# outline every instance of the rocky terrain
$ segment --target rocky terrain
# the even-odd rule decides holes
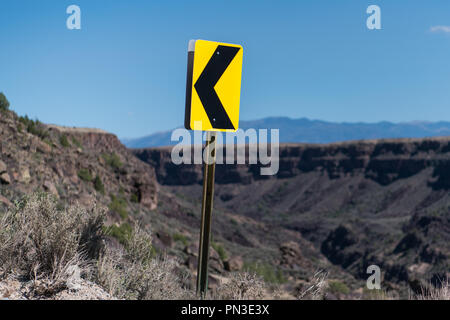
[[[83,279],[78,275],[71,278],[70,285],[65,289],[60,291],[53,297],[50,298],[53,300],[110,300],[115,299],[103,289],[103,288],[89,281]],[[33,299],[46,300],[50,299],[49,297],[44,295],[40,296],[35,296],[35,292],[32,288],[32,281],[25,281],[18,277],[10,277],[0,282],[0,300],[28,300]]]
[[[0,203],[7,206],[21,194],[25,194],[37,189],[45,190],[57,196],[63,201],[71,202],[76,201],[86,205],[95,201],[105,204],[109,204],[111,195],[115,198],[124,198],[128,202],[133,202],[151,210],[157,206],[157,184],[153,168],[136,159],[118,140],[115,135],[94,129],[81,129],[67,128],[44,124],[18,116],[12,112],[2,113],[0,120],[1,152],[0,171],[1,193]],[[121,220],[119,216],[111,214],[115,221]]]
[[[44,124],[18,115],[12,111],[0,110],[0,214],[13,206],[15,201],[20,200],[22,196],[38,191],[45,191],[54,195],[59,199],[61,206],[69,204],[79,204],[86,207],[91,207],[95,204],[108,208],[107,222],[111,227],[111,240],[118,247],[131,229],[136,221],[153,233],[153,245],[158,252],[165,252],[178,259],[182,274],[189,274],[186,285],[191,288],[194,283],[193,273],[196,269],[197,257],[196,238],[189,236],[196,233],[199,222],[195,220],[194,228],[184,225],[177,219],[164,214],[164,203],[171,202],[171,196],[161,192],[153,167],[134,156],[126,147],[122,145],[115,135],[97,129],[77,128],[70,128]],[[226,271],[224,262],[213,248],[211,252],[211,274],[210,287],[214,286]],[[15,293],[15,297],[25,297],[27,284],[15,279],[0,283],[4,288],[20,287],[22,291]],[[236,270],[236,261],[231,260],[228,265],[228,269]],[[237,267],[242,267],[238,258]]]
[[[431,138],[427,139],[409,139],[362,141],[324,145],[288,144],[280,146],[280,169],[276,177],[259,176],[259,165],[218,165],[216,169],[215,227],[214,234],[222,236],[230,250],[237,244],[246,248],[250,252],[245,257],[278,265],[283,271],[297,279],[301,279],[313,268],[321,267],[330,270],[330,276],[339,278],[349,286],[357,289],[368,276],[365,271],[369,265],[375,264],[381,267],[384,288],[405,294],[409,289],[416,290],[431,283],[438,286],[449,276],[450,234],[450,138]],[[170,148],[134,149],[135,155],[155,168],[157,178],[163,190],[176,195],[184,205],[194,212],[201,193],[202,169],[200,165],[172,165],[170,158]],[[190,219],[183,218],[186,224]]]
[[[327,270],[332,285],[329,298],[352,298],[371,297],[364,289],[367,265],[376,264],[382,268],[382,288],[395,296],[405,297],[410,289],[417,290],[431,283],[437,285],[448,275],[450,248],[450,138],[429,139],[364,141],[324,145],[288,144],[280,148],[280,170],[275,177],[260,176],[259,165],[217,165],[216,188],[209,284],[212,288],[231,271],[248,270],[257,272],[268,282],[294,297],[308,286],[318,270]],[[114,135],[100,130],[67,128],[43,124],[4,110],[0,115],[0,211],[4,210],[23,195],[38,190],[44,190],[57,196],[61,203],[79,203],[88,207],[95,203],[108,207],[108,224],[113,227],[112,237],[119,243],[133,221],[140,221],[142,225],[153,230],[155,248],[178,259],[180,272],[186,273],[186,286],[194,286],[202,187],[202,168],[198,165],[174,165],[170,159],[170,148],[128,150]]]

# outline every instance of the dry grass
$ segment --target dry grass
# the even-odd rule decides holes
[[[182,288],[182,284],[176,273],[176,269],[177,265],[175,261],[166,257],[153,257],[153,252],[151,244],[152,239],[150,235],[136,225],[133,231],[128,237],[125,246],[123,250],[114,250],[107,249],[100,257],[98,261],[97,270],[96,281],[112,295],[120,299],[145,300],[180,299],[184,299],[190,297],[191,293]]]
[[[416,300],[450,300],[450,283],[448,279],[447,279],[441,283],[440,287],[429,286],[431,287],[429,288],[425,289],[422,289],[422,293],[413,295],[409,299]]]
[[[213,295],[213,299],[234,300],[256,300],[261,299],[265,296],[266,286],[263,280],[255,274],[246,272],[239,272],[237,273],[232,273],[230,277],[227,282],[222,284],[218,287]]]
[[[65,209],[58,208],[57,200],[52,196],[44,193],[37,193],[18,202],[14,208],[6,212],[0,219],[0,265],[2,265],[2,276],[13,273],[28,279],[34,279],[36,286],[36,290],[43,294],[50,294],[64,288],[66,281],[71,275],[71,271],[75,265],[86,273],[89,269],[89,260],[99,253],[102,238],[101,229],[103,222],[104,212],[95,208],[88,210],[75,206]]]
[[[44,193],[36,193],[17,202],[15,206],[0,217],[0,277],[12,277],[30,285],[30,294],[36,298],[51,298],[77,286],[82,278],[96,282],[114,298],[138,300],[155,299],[196,299],[194,292],[184,289],[179,274],[177,262],[165,256],[158,256],[153,248],[151,235],[137,225],[126,237],[123,246],[113,248],[106,245],[104,231],[105,209],[94,208],[88,210],[79,206],[61,207],[52,195]],[[263,299],[266,293],[266,287],[263,280],[254,274],[244,272],[231,274],[230,278],[213,293],[215,299]]]
[[[328,272],[323,270],[320,270],[316,271],[311,281],[311,285],[302,292],[296,297],[300,300],[320,300],[324,299],[325,295],[324,291],[327,286],[327,284]]]
[[[175,271],[177,265],[175,261],[164,257],[155,257],[150,235],[137,226],[128,237],[124,248],[114,249],[105,246],[103,228],[105,210],[94,208],[90,211],[75,205],[66,209],[59,208],[56,199],[49,194],[37,193],[18,202],[15,208],[5,213],[0,219],[0,264],[2,277],[13,275],[32,282],[32,291],[35,296],[54,296],[63,290],[69,288],[74,278],[87,278],[95,281],[117,298],[124,299],[173,299],[186,298],[190,295],[183,289]]]

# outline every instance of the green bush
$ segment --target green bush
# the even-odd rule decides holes
[[[65,148],[70,147],[70,144],[68,140],[66,135],[62,134],[59,139],[61,145]]]
[[[130,200],[131,202],[135,203],[139,203],[139,199],[137,194],[133,193],[132,195],[131,193]]]
[[[119,214],[122,219],[126,219],[128,216],[127,208],[127,204],[126,200],[122,197],[111,194],[110,196],[111,198],[111,202],[109,206],[110,210]]]
[[[119,226],[114,225],[107,227],[104,228],[104,233],[118,240],[122,245],[126,245],[128,239],[132,233],[133,229],[132,229],[131,225],[125,222],[126,223],[123,223]]]
[[[43,124],[37,119],[35,120],[29,119],[27,115],[23,116],[19,116],[19,122],[25,126],[27,131],[28,132],[39,137],[43,139],[49,138],[49,134],[44,124]]]
[[[78,173],[79,178],[86,182],[91,182],[93,180],[92,176],[89,171],[90,170],[84,169],[80,169]]]
[[[174,233],[173,236],[173,240],[176,242],[180,242],[184,245],[187,246],[189,243],[188,239],[185,235],[178,233]]]
[[[73,145],[74,145],[79,148],[81,149],[83,148],[82,145],[79,140],[74,137],[72,137],[72,141]]]
[[[25,116],[21,116],[18,118],[20,123],[22,123],[26,128],[28,125],[29,121],[33,121],[31,119],[30,120],[26,114]]]
[[[347,294],[351,291],[350,290],[347,286],[347,285],[342,282],[338,281],[329,281],[328,285],[329,289],[329,291],[335,294]]]
[[[219,255],[222,261],[228,260],[227,259],[227,254],[224,248],[219,244],[213,241],[212,241],[211,245],[216,251]]]
[[[53,144],[49,138],[44,138],[43,141],[44,142],[51,147],[53,147]]]
[[[5,95],[1,92],[0,93],[0,110],[5,111],[9,110],[9,108],[10,104]]]
[[[95,179],[94,180],[94,186],[95,190],[102,194],[105,194],[105,189],[101,179],[99,175],[96,175]]]
[[[123,165],[119,157],[116,153],[113,153],[109,155],[107,154],[103,154],[103,158],[105,159],[106,163],[114,169],[118,169],[122,167]]]
[[[281,270],[277,268],[270,264],[266,263],[245,262],[244,265],[243,270],[250,273],[254,273],[258,275],[263,278],[266,283],[279,284],[286,282],[286,280]]]

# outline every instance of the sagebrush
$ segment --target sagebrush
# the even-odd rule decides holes
[[[105,250],[98,260],[97,273],[97,282],[101,284],[111,294],[121,299],[136,299],[140,300],[145,299],[178,299],[187,298],[190,294],[187,290],[183,289],[179,278],[176,274],[176,261],[163,256],[156,256],[151,244],[152,240],[151,235],[143,230],[136,224],[134,228],[127,236],[124,247],[118,250]]]
[[[83,270],[88,270],[90,260],[98,256],[102,245],[102,228],[105,212],[94,207],[90,210],[77,206],[71,206],[62,210],[53,196],[43,193],[37,193],[18,202],[14,208],[6,212],[0,219],[0,264],[2,268],[2,276],[12,273],[37,281],[46,281],[50,291],[62,288],[72,266],[76,266]]]
[[[138,226],[127,235],[122,248],[110,248],[106,243],[108,237],[104,223],[106,210],[94,206],[89,210],[76,205],[63,208],[53,196],[45,193],[37,193],[16,203],[15,207],[4,214],[0,220],[0,272],[2,277],[13,274],[28,279],[34,283],[34,290],[36,294],[52,295],[66,288],[68,281],[76,269],[86,279],[96,282],[119,299],[174,299],[186,297],[186,290],[182,289],[181,282],[175,272],[176,262],[164,256],[157,256],[152,246],[150,235]]]
[[[214,299],[237,300],[256,300],[263,299],[265,295],[266,290],[266,286],[262,278],[258,276],[254,273],[244,272],[238,272],[231,274],[229,279],[218,287],[214,295]]]

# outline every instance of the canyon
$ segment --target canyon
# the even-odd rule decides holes
[[[279,172],[274,176],[260,176],[261,165],[217,165],[213,220],[213,244],[210,267],[210,287],[236,270],[253,270],[262,274],[268,282],[278,285],[294,296],[308,285],[318,270],[326,270],[330,279],[344,284],[349,289],[331,294],[350,298],[368,294],[364,290],[368,265],[379,265],[382,275],[382,289],[401,296],[431,284],[437,286],[449,276],[450,233],[450,138],[443,138],[369,140],[327,144],[280,144]],[[117,231],[111,238],[120,246],[120,236],[135,221],[153,231],[155,250],[171,255],[179,261],[180,269],[191,277],[186,280],[188,285],[193,286],[196,267],[202,184],[202,165],[174,165],[170,159],[171,147],[128,149],[112,134],[100,130],[60,127],[27,120],[9,111],[1,113],[0,122],[1,151],[0,166],[0,210],[6,210],[24,195],[39,190],[54,194],[63,205],[77,202],[85,206],[100,205],[108,208],[108,222]]]

